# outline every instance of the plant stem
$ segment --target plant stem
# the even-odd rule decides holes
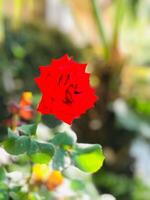
[[[42,114],[38,112],[36,116],[36,117],[35,121],[37,125],[41,122],[42,116]]]
[[[112,44],[112,48],[116,48],[118,43],[118,40],[119,32],[121,24],[124,11],[123,1],[119,0],[116,0],[116,7],[115,14],[114,25],[113,29]]]
[[[91,0],[93,12],[94,18],[95,16],[95,21],[96,21],[99,33],[100,38],[104,49],[104,55],[105,59],[108,59],[109,57],[109,49],[107,41],[106,36],[104,29],[103,21],[102,19],[100,7],[99,9],[98,6],[97,0]]]

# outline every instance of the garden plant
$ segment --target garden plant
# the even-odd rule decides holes
[[[0,127],[1,131],[0,137],[1,149],[7,152],[6,154],[14,165],[5,165],[3,164],[0,168],[0,199],[30,199],[59,199],[56,192],[59,187],[65,183],[68,178],[66,171],[71,168],[75,169],[77,168],[85,173],[93,173],[100,169],[104,161],[104,157],[101,146],[98,144],[87,144],[77,143],[77,135],[71,128],[72,121],[94,106],[98,98],[95,93],[95,89],[90,86],[90,73],[86,72],[87,64],[81,64],[75,61],[66,54],[62,57],[58,59],[52,59],[51,65],[39,67],[40,75],[34,79],[43,95],[37,107],[37,112],[33,111],[32,106],[32,92],[24,92],[22,95],[19,103],[12,102],[7,105],[3,102],[1,117],[1,123]],[[53,115],[59,120],[63,121],[63,124],[55,126],[53,129],[53,134],[47,133],[47,139],[42,140],[37,133],[42,122],[42,115]],[[84,184],[75,177],[70,184],[75,189],[84,187]],[[17,166],[18,163],[17,172],[14,171],[14,166]],[[26,167],[24,172],[22,167],[24,164]],[[43,129],[41,134],[45,134]],[[72,194],[73,198],[76,194]]]

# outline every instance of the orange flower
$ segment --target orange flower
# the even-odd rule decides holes
[[[47,182],[46,180],[46,185],[48,189],[48,190],[53,191],[54,190],[63,183],[63,177],[60,171],[55,171],[57,170],[54,171],[51,173],[50,174],[48,177]]]
[[[31,120],[33,117],[33,112],[30,106],[31,106],[32,102],[32,93],[30,92],[23,92],[21,98],[19,105],[19,116],[24,119],[27,120]]]

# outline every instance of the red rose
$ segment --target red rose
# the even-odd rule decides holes
[[[89,78],[90,74],[85,72],[87,64],[81,64],[76,62],[71,58],[68,57],[68,55],[64,55],[64,56],[58,59],[54,59],[49,66],[40,66],[39,68],[41,73],[39,77],[35,78],[37,84],[43,95],[41,100],[38,106],[37,110],[43,114],[53,114],[59,119],[69,124],[76,118],[80,117],[81,114],[85,113],[85,111],[93,106],[97,99],[94,89],[90,87],[89,82]]]

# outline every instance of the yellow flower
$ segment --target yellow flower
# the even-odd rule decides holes
[[[30,103],[32,100],[32,93],[30,92],[23,92],[22,95],[22,97],[20,98],[25,99],[23,100]]]
[[[49,175],[51,170],[48,165],[44,164],[35,164],[32,169],[32,180],[35,182],[43,182],[47,180],[45,179],[47,179]]]

